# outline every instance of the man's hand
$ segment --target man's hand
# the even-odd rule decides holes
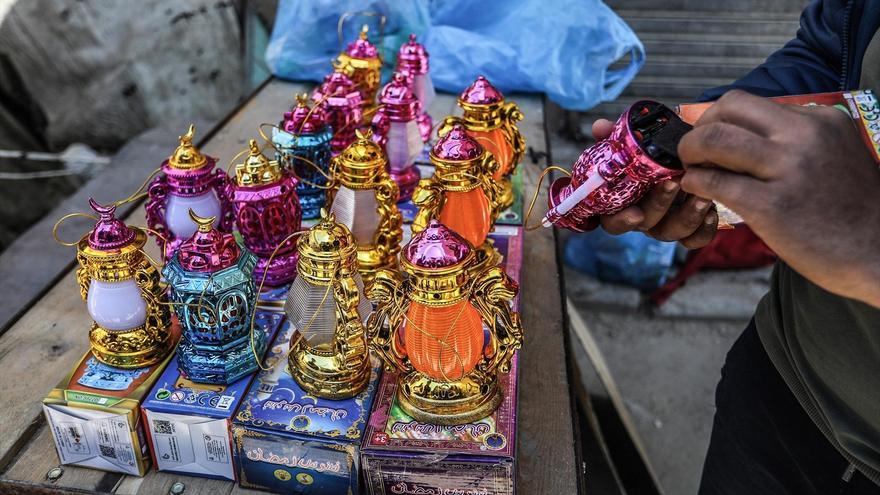
[[[684,246],[692,249],[705,246],[714,238],[718,222],[718,216],[711,201],[695,196],[687,196],[681,192],[678,180],[669,180],[659,184],[636,205],[631,206],[613,215],[601,216],[600,221],[603,228],[608,232],[614,235],[634,230],[640,230],[653,237],[665,241],[680,241]],[[612,131],[613,123],[607,120],[601,119],[593,123],[593,135],[597,140],[606,138]]]
[[[699,196],[720,201],[740,215],[759,236],[787,263],[804,276],[828,291],[880,307],[880,173],[849,117],[836,108],[783,105],[739,91],[730,91],[709,109],[679,143],[678,152],[687,169],[681,181],[681,189]]]

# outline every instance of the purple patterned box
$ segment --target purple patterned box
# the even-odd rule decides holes
[[[492,415],[476,422],[453,426],[443,426],[417,422],[401,410],[396,401],[397,374],[386,373],[380,382],[378,394],[367,427],[362,463],[370,495],[405,494],[461,494],[508,495],[514,493],[515,466],[516,395],[517,360],[515,357],[510,374],[498,376],[504,391],[504,401]]]

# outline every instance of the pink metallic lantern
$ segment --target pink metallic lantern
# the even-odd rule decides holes
[[[406,74],[410,81],[413,91],[421,104],[422,111],[418,117],[419,128],[423,141],[427,142],[431,138],[432,121],[427,112],[436,94],[429,72],[429,54],[423,45],[417,42],[415,34],[410,34],[409,41],[399,48],[396,71]]]
[[[398,201],[401,202],[409,200],[420,178],[419,169],[413,164],[424,146],[417,119],[421,108],[420,103],[404,75],[396,72],[391,81],[383,89],[379,98],[381,104],[374,116],[372,122],[374,131],[373,139],[385,149],[388,160],[390,175],[398,185],[400,191]]]
[[[180,137],[180,144],[171,156],[161,164],[161,173],[150,184],[148,191],[149,198],[145,207],[148,227],[168,239],[167,244],[160,238],[155,239],[160,246],[165,245],[165,257],[169,260],[182,241],[192,236],[196,229],[195,225],[188,216],[190,208],[200,216],[216,218],[214,226],[224,232],[232,232],[233,216],[231,205],[224,194],[229,179],[223,169],[215,168],[216,159],[202,154],[192,143],[195,127],[191,124],[187,133]]]
[[[581,232],[593,229],[598,224],[595,215],[614,214],[635,203],[658,182],[672,178],[684,172],[677,154],[677,146],[682,136],[692,128],[680,119],[674,111],[659,103],[651,101],[638,101],[628,108],[617,121],[610,136],[598,142],[583,152],[572,168],[572,176],[558,179],[551,185],[548,201],[550,209],[542,221],[545,228],[553,225]]]
[[[362,122],[363,116],[362,111],[363,99],[355,84],[347,75],[340,71],[336,71],[324,77],[324,82],[312,92],[312,100],[323,109],[325,120],[331,127],[333,134],[331,141],[331,148],[334,155],[341,153],[345,148],[356,140],[355,132]]]
[[[262,154],[256,140],[250,139],[249,144],[249,155],[244,162],[236,165],[236,178],[228,185],[228,195],[234,206],[236,224],[246,247],[257,255],[258,259],[254,274],[255,281],[260,282],[265,274],[265,284],[272,286],[281,286],[295,279],[298,256],[294,239],[287,239],[292,234],[300,230],[302,215],[296,191],[297,179],[288,171],[281,168],[277,160],[270,160]],[[273,252],[275,256],[269,263]]]

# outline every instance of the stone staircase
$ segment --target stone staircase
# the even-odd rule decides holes
[[[653,99],[669,104],[692,101],[706,89],[729,83],[745,74],[795,35],[798,26],[799,12],[806,3],[804,0],[787,0],[776,2],[731,1],[733,2],[673,0],[661,3],[655,0],[613,0],[607,2],[634,30],[645,45],[646,62],[639,74],[616,101],[602,104],[580,116],[581,130],[588,131],[590,123],[597,118],[615,119],[630,103],[639,99]],[[724,8],[725,12],[710,11]]]

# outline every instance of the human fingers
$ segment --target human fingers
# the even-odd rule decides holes
[[[667,241],[678,241],[689,237],[695,233],[700,227],[712,206],[712,201],[700,197],[692,196],[677,208],[671,211],[654,227],[647,231],[649,235],[660,240]]]
[[[636,206],[630,206],[615,214],[611,215],[604,215],[600,217],[600,223],[605,231],[613,235],[617,235],[637,229],[644,220],[645,216],[640,207]]]
[[[704,247],[710,243],[714,238],[716,234],[719,221],[719,217],[716,210],[712,209],[705,216],[700,226],[689,236],[679,241],[684,247],[691,249],[696,249]]]
[[[767,187],[766,183],[748,176],[713,167],[692,166],[688,168],[682,178],[681,185],[683,190],[702,198],[709,198],[723,203],[741,215],[747,210],[752,210],[760,204]]]
[[[683,136],[678,145],[679,158],[685,166],[692,165],[712,164],[735,172],[748,174],[761,179],[769,179],[779,172],[774,166],[781,162],[783,157],[778,145],[772,141],[736,125],[722,122],[714,122],[703,125],[699,125]]]
[[[705,111],[695,125],[699,126],[714,123],[728,123],[744,128],[761,136],[770,136],[788,127],[786,123],[788,110],[788,106],[780,104],[768,99],[752,95],[741,90],[731,90],[726,93]]]
[[[644,216],[638,227],[641,230],[648,230],[652,228],[660,222],[668,212],[676,197],[680,190],[679,184],[673,180],[668,180],[658,184],[638,203]]]
[[[605,139],[609,137],[614,127],[614,123],[606,119],[599,119],[594,121],[592,125],[592,131],[593,137],[597,140]]]

